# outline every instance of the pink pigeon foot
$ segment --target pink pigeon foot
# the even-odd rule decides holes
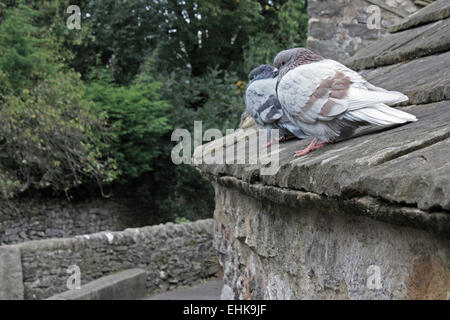
[[[327,144],[328,144],[328,142],[324,142],[318,143],[318,139],[314,138],[313,140],[308,147],[295,153],[294,157],[299,157],[307,154],[312,151],[320,148]]]
[[[286,141],[286,136],[283,135],[280,139],[279,137],[279,142],[281,143]],[[267,147],[266,148],[272,145],[273,143],[272,141],[268,143],[263,147]]]

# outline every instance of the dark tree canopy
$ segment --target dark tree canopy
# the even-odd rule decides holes
[[[211,128],[225,129],[237,127],[244,106],[243,95],[249,70],[260,64],[271,63],[276,52],[289,47],[304,46],[307,26],[306,0],[97,0],[5,0],[0,2],[0,186],[3,196],[10,197],[27,190],[42,189],[69,194],[79,186],[86,190],[98,190],[98,184],[106,192],[120,188],[134,190],[154,208],[152,214],[166,220],[181,217],[192,219],[212,215],[213,190],[190,166],[176,166],[170,162],[170,151],[174,145],[169,138],[174,127],[192,130],[194,121],[203,121],[204,130]],[[81,10],[81,30],[69,30],[66,25],[68,5],[78,5]]]

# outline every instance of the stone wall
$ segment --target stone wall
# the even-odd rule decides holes
[[[328,208],[288,206],[295,203],[287,191],[281,189],[264,192],[261,185],[258,194],[270,193],[278,198],[278,203],[246,194],[247,186],[240,189],[215,183],[216,194],[215,229],[215,246],[219,253],[219,260],[224,269],[224,288],[222,292],[222,299],[448,299],[450,292],[450,248],[448,236],[434,235],[425,231],[378,221],[362,216],[350,215],[332,207]]]
[[[0,200],[0,245],[56,237],[68,237],[79,234],[93,233],[108,230],[112,231],[121,230],[131,227],[139,227],[155,223],[151,213],[142,203],[134,198],[93,198],[82,201],[68,201],[64,198],[56,198],[22,197],[11,201]]]
[[[402,17],[380,6],[381,20],[380,29],[369,29],[367,26],[367,21],[371,13],[367,12],[367,8],[377,2],[364,0],[308,0],[308,15],[309,17],[307,47],[324,57],[334,59],[342,62],[347,58],[351,56],[358,50],[371,44],[380,38],[387,34],[386,28],[401,21]],[[417,8],[414,4],[414,0],[387,0],[385,1],[380,1],[404,14],[416,12]]]
[[[416,116],[419,121],[391,128],[360,128],[353,137],[329,144],[302,157],[294,158],[295,152],[308,146],[313,138],[294,140],[272,145],[267,156],[263,142],[242,144],[231,141],[256,141],[256,135],[249,130],[219,139],[195,150],[194,162],[205,178],[213,182],[216,194],[215,227],[215,243],[224,272],[223,299],[450,299],[450,169],[450,83],[448,75],[450,68],[450,1],[438,0],[412,15],[405,21],[390,28],[392,32],[368,47],[361,50],[345,64],[362,74],[370,83],[388,90],[400,91],[409,97],[409,101],[397,107]],[[205,156],[211,156],[213,151],[215,159],[228,159],[228,155],[235,155],[233,161],[210,163],[200,161]],[[325,11],[344,1],[316,1]],[[354,10],[358,1],[353,2],[345,9]],[[269,165],[277,171],[270,174],[265,170]],[[330,40],[331,49],[337,44]]]
[[[213,247],[212,239],[213,221],[209,219],[189,223],[160,225],[126,230],[119,232],[104,232],[67,238],[31,241],[13,245],[0,247],[0,251],[15,249],[19,249],[23,279],[23,290],[25,299],[42,299],[67,290],[68,267],[74,265],[79,266],[81,273],[81,285],[114,272],[132,268],[141,268],[147,271],[146,284],[148,293],[163,291],[190,284],[213,275],[219,270],[216,253]],[[3,283],[12,280],[7,278],[0,279],[0,289]],[[7,271],[3,270],[0,274],[9,275]]]

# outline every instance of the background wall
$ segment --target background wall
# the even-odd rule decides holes
[[[366,11],[369,6],[373,5],[372,1],[362,0],[335,0],[331,1],[317,0],[308,0],[308,30],[307,47],[325,57],[337,60],[342,62],[347,58],[351,56],[358,50],[371,44],[387,33],[386,28],[391,25],[401,21],[402,17],[394,13],[383,8],[380,8],[381,14],[381,29],[367,29],[367,20],[371,14]],[[393,8],[405,13],[413,13],[418,9],[413,0],[388,0],[383,2]]]
[[[133,227],[139,227],[162,222],[155,220],[159,217],[154,217],[150,208],[146,207],[145,202],[132,197],[118,198],[91,198],[87,200],[69,202],[65,198],[49,197],[42,198],[36,197],[20,197],[9,201],[0,199],[0,245],[56,237],[69,237],[75,235],[93,233],[106,230],[115,231]]]
[[[148,293],[163,291],[190,284],[214,275],[219,271],[219,267],[212,241],[213,219],[207,219],[191,223],[175,224],[169,223],[162,225],[131,229],[119,232],[104,232],[67,238],[42,240],[25,242],[20,244],[0,247],[0,251],[4,251],[10,253],[19,252],[21,264],[14,266],[22,269],[23,294],[25,299],[42,299],[67,290],[67,280],[69,276],[66,269],[72,265],[77,265],[81,272],[81,285],[108,274],[130,268],[141,268],[147,271],[146,287]],[[0,287],[20,287],[21,284],[12,285],[7,282],[17,281],[18,277],[12,279],[7,276],[14,274],[13,270],[0,270],[0,275],[4,274],[4,278],[0,277]],[[3,263],[4,267],[12,268],[11,264]]]

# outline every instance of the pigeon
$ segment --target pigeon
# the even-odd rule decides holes
[[[275,92],[277,81],[278,70],[272,66],[268,65],[262,65],[252,70],[249,74],[249,83],[246,89],[245,98],[246,109],[259,127],[268,130],[268,137],[270,142],[271,129],[279,129],[280,137],[280,143],[290,138],[295,137],[302,139],[309,137],[302,130],[289,121],[282,109]],[[273,143],[269,142],[266,146],[269,146]]]
[[[356,72],[336,61],[324,58],[305,48],[295,48],[279,52],[274,60],[274,66],[279,69],[279,73],[276,87],[277,97],[285,114],[291,123],[302,130],[305,134],[315,137],[306,149],[296,152],[295,157],[304,155],[327,144],[333,142],[338,138],[350,137],[356,128],[365,125],[387,126],[391,125],[417,121],[416,116],[387,106],[409,100],[407,96],[397,91],[389,91],[371,84]]]

